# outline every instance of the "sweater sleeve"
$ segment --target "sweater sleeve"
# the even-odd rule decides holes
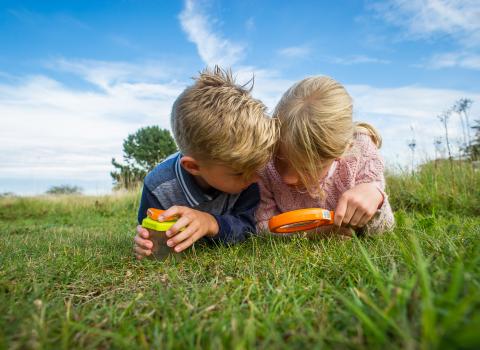
[[[260,179],[258,183],[260,190],[260,203],[256,212],[257,228],[258,232],[262,231],[269,230],[268,226],[268,222],[271,217],[280,213],[272,193],[270,180],[268,176],[268,172],[266,168],[260,175]]]
[[[369,135],[361,133],[356,133],[355,137],[358,155],[356,156],[358,164],[356,165],[355,184],[378,182],[384,187],[384,161],[378,149],[371,139]]]
[[[356,170],[355,185],[365,183],[375,183],[378,189],[381,193],[383,197],[383,202],[375,215],[367,224],[364,231],[368,235],[380,234],[392,229],[394,225],[394,216],[385,190],[384,161],[378,149],[371,139],[369,135],[361,133],[357,133],[355,137],[358,147],[358,162]]]

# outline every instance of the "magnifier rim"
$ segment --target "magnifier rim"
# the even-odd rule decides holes
[[[334,212],[321,208],[306,208],[286,212],[272,217],[269,221],[269,228],[271,232],[278,233],[288,233],[309,230],[320,226],[333,224]],[[303,226],[285,228],[284,226],[303,222],[309,222]],[[327,213],[329,214],[329,219],[325,218]]]

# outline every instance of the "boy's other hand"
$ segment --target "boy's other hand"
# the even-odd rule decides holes
[[[137,233],[134,239],[135,245],[134,249],[136,258],[140,260],[141,259],[152,254],[152,251],[153,243],[149,238],[149,231],[140,225],[138,225],[137,228]]]
[[[168,246],[173,248],[176,252],[180,252],[191,246],[195,242],[206,235],[212,237],[218,234],[219,229],[217,221],[213,216],[205,212],[199,211],[188,207],[178,206],[173,206],[165,211],[158,220],[175,215],[179,217],[176,223],[166,232],[167,238],[171,238],[167,242]]]
[[[383,195],[377,187],[375,183],[364,183],[355,186],[342,194],[339,200],[335,212],[334,223],[338,228],[342,225],[349,225],[355,228],[359,228],[365,226],[375,214],[377,210],[383,201]]]

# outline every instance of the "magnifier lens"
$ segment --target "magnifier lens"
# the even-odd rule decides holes
[[[308,220],[310,221],[295,222],[297,223],[288,224],[280,226],[279,228],[283,230],[286,229],[291,229],[299,227],[302,227],[306,225],[313,225],[318,223],[320,221],[318,220]]]

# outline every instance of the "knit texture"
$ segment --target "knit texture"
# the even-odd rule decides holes
[[[314,198],[308,193],[287,185],[282,181],[273,163],[269,163],[261,173],[259,183],[261,198],[260,204],[256,212],[257,226],[258,230],[268,230],[268,220],[273,216],[288,211],[303,208],[311,208],[318,207],[334,211],[342,194],[356,185],[364,183],[375,183],[384,197],[383,203],[375,215],[366,226],[364,232],[368,234],[380,234],[394,227],[394,217],[385,191],[384,162],[376,146],[368,135],[363,133],[355,133],[351,149],[341,158],[333,163],[325,179],[320,179],[319,183],[323,191],[323,195],[319,198]]]

